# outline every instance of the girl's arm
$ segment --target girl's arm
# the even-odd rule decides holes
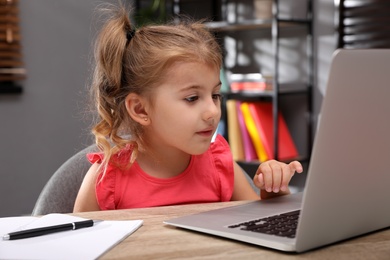
[[[98,173],[99,168],[100,164],[94,163],[90,168],[86,174],[84,178],[77,196],[74,207],[73,212],[97,211],[101,210],[100,209],[96,198],[96,194],[95,189]]]
[[[260,199],[259,194],[256,194],[252,187],[248,182],[247,179],[244,174],[246,174],[239,165],[235,162],[234,163],[234,187],[233,194],[231,199],[232,201],[243,200],[256,200]]]

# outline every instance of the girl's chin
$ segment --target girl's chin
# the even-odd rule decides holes
[[[208,146],[202,149],[197,149],[190,153],[192,155],[199,155],[203,154],[209,149],[210,145],[208,145]]]

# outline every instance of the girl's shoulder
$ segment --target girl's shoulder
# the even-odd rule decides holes
[[[104,169],[100,169],[95,187],[96,191],[96,195],[97,199],[100,209],[105,210],[115,209],[118,201],[116,195],[121,188],[118,177],[119,178],[130,175],[123,173],[128,173],[129,169],[126,167],[129,163],[133,150],[131,147],[126,147],[115,154],[111,157],[107,165]],[[104,161],[104,153],[98,152],[94,153],[87,154],[87,159],[93,164],[97,163],[100,164]]]
[[[230,147],[228,143],[225,138],[221,135],[218,134],[212,142],[210,146],[210,150],[212,153],[217,155],[222,154],[231,154]]]
[[[228,170],[230,173],[233,169],[233,160],[232,155],[229,144],[228,143],[224,137],[220,135],[217,135],[214,141],[211,143],[209,151],[213,159],[215,165],[217,169],[224,171]]]
[[[133,148],[129,145],[124,148],[117,153],[111,156],[111,157],[108,164],[111,165],[117,165],[115,166],[122,165],[127,165],[133,152]],[[101,164],[104,159],[104,155],[105,156],[103,152],[93,152],[95,153],[91,153],[87,154],[87,158],[89,162],[93,164],[97,163]]]
[[[212,157],[213,164],[212,171],[216,175],[221,188],[221,201],[229,201],[232,195],[234,187],[234,163],[232,154],[228,143],[224,137],[218,134],[214,141],[210,146],[209,150]]]

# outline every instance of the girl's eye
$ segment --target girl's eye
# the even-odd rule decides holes
[[[212,97],[214,100],[218,100],[221,101],[223,97],[222,94],[218,94],[220,93],[216,94],[213,94]]]
[[[186,101],[190,103],[194,102],[194,101],[198,100],[199,97],[197,96],[191,96],[184,99],[186,100]]]

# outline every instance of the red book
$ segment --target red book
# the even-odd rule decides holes
[[[266,102],[249,102],[249,108],[253,117],[256,118],[255,122],[257,126],[259,132],[265,149],[269,159],[274,159],[273,128],[273,114],[272,103]],[[291,136],[286,123],[281,113],[279,111],[278,117],[279,131],[278,160],[286,160],[295,158],[298,156],[298,152],[293,140]]]
[[[230,87],[232,92],[241,91],[262,91],[267,90],[267,86],[266,82],[256,81],[245,81],[241,82],[231,82]]]
[[[252,142],[245,124],[244,118],[241,111],[241,103],[242,102],[238,101],[236,102],[237,114],[238,120],[241,131],[242,138],[244,149],[245,160],[248,161],[257,160],[257,155],[254,147]]]

